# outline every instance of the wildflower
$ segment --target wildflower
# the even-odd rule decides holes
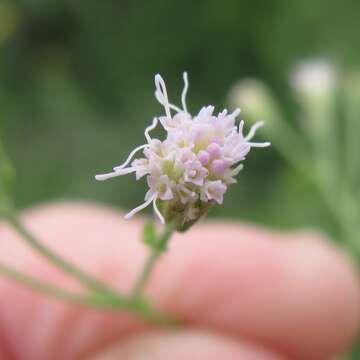
[[[243,167],[242,162],[252,147],[263,147],[270,146],[269,142],[252,142],[256,130],[264,124],[260,122],[253,125],[248,134],[244,137],[243,132],[244,120],[236,127],[235,121],[241,110],[237,109],[230,114],[225,110],[215,116],[213,106],[203,107],[197,115],[193,116],[187,111],[186,96],[188,88],[188,80],[187,73],[183,73],[184,87],[181,98],[182,109],[169,102],[165,82],[158,73],[155,77],[155,97],[164,108],[165,114],[153,120],[150,126],[145,129],[146,144],[136,147],[122,165],[115,167],[111,173],[96,175],[96,180],[103,180],[126,174],[135,173],[137,180],[146,175],[149,189],[145,196],[144,203],[130,211],[124,218],[128,219],[152,203],[155,212],[162,223],[175,219],[180,219],[178,229],[183,230],[199,219],[215,203],[222,204],[224,195],[230,185],[236,182],[235,177]],[[150,136],[150,132],[156,128],[159,122],[167,134],[165,140],[161,141]],[[143,157],[131,161],[139,150],[143,150]]]

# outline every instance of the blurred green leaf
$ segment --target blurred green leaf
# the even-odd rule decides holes
[[[344,104],[345,126],[345,144],[347,179],[351,186],[359,187],[355,190],[360,191],[359,185],[360,177],[360,163],[358,157],[360,150],[359,136],[360,126],[360,68],[356,68],[346,74],[344,81]]]
[[[9,206],[11,201],[15,174],[14,175],[14,170],[1,144],[0,145],[0,212],[3,208],[3,210]]]

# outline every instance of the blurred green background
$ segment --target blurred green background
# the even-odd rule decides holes
[[[260,78],[270,86],[278,98],[289,122],[298,127],[298,105],[290,89],[288,80],[290,68],[300,59],[324,56],[347,70],[360,62],[360,0],[331,1],[327,0],[303,1],[276,0],[266,1],[213,0],[207,1],[142,1],[116,0],[108,1],[32,0],[2,1],[0,7],[0,135],[17,169],[16,202],[22,208],[41,202],[62,198],[98,200],[129,209],[142,202],[145,188],[129,176],[102,183],[94,181],[94,174],[108,171],[123,160],[134,146],[144,143],[143,130],[152,118],[163,111],[154,98],[153,74],[160,72],[166,80],[171,100],[179,103],[182,86],[181,74],[186,69],[190,75],[189,109],[195,114],[202,105],[213,104],[219,111],[226,107],[229,90],[240,79],[250,77]],[[341,240],[340,232],[317,190],[282,158],[274,148],[252,151],[237,184],[227,193],[224,206],[214,208],[210,216],[240,219],[281,228],[313,227],[324,230],[335,239]]]
[[[232,85],[241,78],[254,76],[268,83],[279,98],[290,121],[295,123],[296,103],[289,89],[288,79],[289,69],[300,59],[316,56],[325,56],[346,67],[360,62],[359,1],[290,1],[286,0],[258,1],[112,1],[24,0],[20,1],[1,1],[0,6],[0,84],[1,134],[10,155],[17,167],[17,203],[22,207],[58,198],[91,199],[129,208],[142,202],[145,188],[129,176],[102,183],[94,181],[93,175],[121,162],[134,146],[143,143],[143,129],[155,115],[160,115],[162,110],[154,98],[153,75],[159,71],[167,81],[171,99],[177,102],[182,88],[181,71],[188,70],[190,78],[189,108],[194,114],[204,104],[214,104],[218,111],[227,106],[226,97]],[[283,228],[314,226],[326,229],[336,238],[336,231],[332,218],[314,188],[285,163],[274,149],[253,150],[237,185],[232,187],[226,197],[225,206],[215,208],[210,215],[244,219]]]

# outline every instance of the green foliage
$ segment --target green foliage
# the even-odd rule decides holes
[[[341,243],[342,238],[331,213],[321,199],[316,188],[284,161],[275,150],[282,147],[291,159],[310,150],[308,145],[295,145],[297,138],[283,136],[289,125],[301,133],[302,124],[297,117],[299,108],[288,87],[288,72],[296,61],[305,57],[327,56],[346,69],[360,62],[360,42],[351,40],[360,38],[359,20],[360,2],[356,0],[332,1],[324,0],[291,2],[283,0],[259,1],[234,0],[184,1],[113,1],[90,0],[85,2],[65,0],[19,1],[3,0],[0,5],[0,127],[5,131],[7,150],[17,169],[16,201],[21,207],[62,197],[91,199],[129,208],[142,201],[145,192],[142,183],[136,185],[131,176],[112,180],[101,186],[92,179],[94,174],[109,169],[116,162],[120,163],[134,146],[143,143],[143,128],[161,111],[153,96],[153,75],[159,71],[166,78],[171,99],[179,99],[181,88],[181,71],[188,70],[190,79],[189,110],[195,112],[204,104],[215,104],[218,111],[225,106],[228,91],[240,78],[255,77],[264,80],[275,93],[284,122],[271,128],[273,145],[268,151],[254,151],[250,156],[236,186],[231,188],[222,207],[214,206],[211,215],[259,222],[281,228],[315,227],[322,229]],[[355,87],[346,96],[349,106],[345,107],[337,125],[341,137],[345,131],[354,139],[348,147],[340,150],[348,156],[348,168],[344,175],[344,180],[359,178],[359,123],[358,111],[360,82],[354,84],[352,74],[345,88]],[[12,185],[13,173],[7,160],[3,156],[0,160],[1,181],[0,196],[4,199]],[[155,230],[148,227],[145,241],[150,245],[154,240]],[[342,124],[349,124],[349,118],[354,124],[346,131]],[[264,119],[276,124],[276,118]],[[258,135],[265,134],[265,127]],[[360,183],[356,180],[353,187]]]
[[[4,210],[8,209],[11,204],[12,193],[13,189],[14,181],[14,170],[3,149],[0,142],[0,215]]]
[[[135,186],[132,177],[116,179],[102,187],[93,180],[93,174],[109,169],[111,165],[122,160],[135,145],[143,142],[142,128],[161,111],[153,96],[153,75],[160,71],[166,78],[171,97],[177,100],[181,90],[181,71],[188,70],[190,78],[189,107],[194,113],[202,105],[212,103],[219,109],[224,106],[228,89],[240,78],[254,76],[265,80],[279,97],[281,106],[286,114],[293,114],[297,107],[289,96],[286,79],[288,70],[297,59],[310,55],[327,54],[345,65],[360,61],[360,51],[357,42],[348,47],[346,39],[357,38],[359,2],[348,0],[340,4],[323,0],[288,3],[282,0],[248,2],[239,0],[197,2],[191,1],[89,1],[85,4],[68,0],[32,2],[4,0],[0,9],[0,28],[0,92],[1,126],[6,131],[8,150],[17,167],[18,183],[16,194],[18,205],[24,206],[61,197],[91,198],[130,209],[144,197],[142,185]],[[279,227],[318,226],[331,228],[332,219],[317,200],[314,189],[307,188],[306,201],[300,201],[291,182],[281,183],[297,176],[271,148],[267,152],[256,151],[252,154],[237,186],[233,187],[225,199],[226,206],[214,208],[213,215],[248,219]],[[299,177],[295,181],[299,189],[305,186]],[[311,216],[307,208],[317,209]],[[296,120],[290,115],[290,123]],[[285,206],[292,211],[284,211]]]

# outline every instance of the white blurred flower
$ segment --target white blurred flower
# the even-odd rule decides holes
[[[290,81],[292,86],[297,93],[304,95],[317,97],[326,95],[333,91],[335,87],[337,79],[337,71],[334,65],[330,62],[324,59],[320,59],[305,60],[300,62],[295,66],[290,75]]]
[[[231,89],[228,96],[228,102],[231,107],[241,107],[245,114],[250,116],[250,121],[257,119],[266,119],[267,123],[271,123],[268,129],[275,127],[281,116],[278,106],[274,98],[271,90],[265,83],[258,79],[252,78],[246,78],[237,82]]]

